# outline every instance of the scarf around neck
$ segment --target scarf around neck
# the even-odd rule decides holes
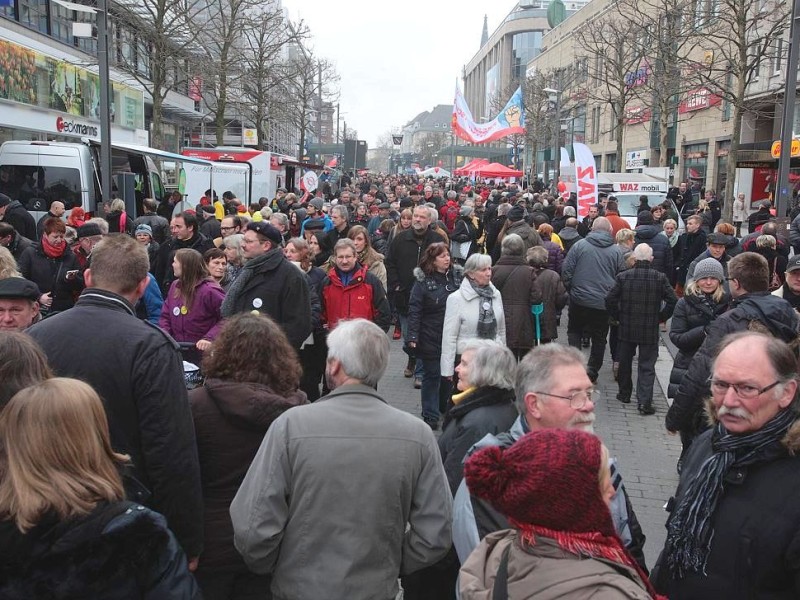
[[[236,278],[232,281],[227,290],[221,308],[221,313],[223,317],[229,317],[234,315],[233,311],[236,299],[240,292],[254,275],[255,269],[261,266],[273,256],[276,251],[282,251],[279,247],[249,260],[244,265]]]
[[[41,240],[42,244],[42,249],[45,255],[50,258],[60,258],[63,254],[67,246],[65,241],[63,239],[60,245],[54,245],[50,243],[46,235],[43,235]]]
[[[717,423],[713,431],[711,442],[713,453],[702,465],[690,483],[667,526],[667,564],[674,579],[681,579],[691,572],[706,574],[706,565],[714,534],[712,518],[724,490],[725,477],[731,469],[757,464],[768,460],[763,451],[770,446],[779,443],[799,415],[789,409],[781,411],[758,431],[741,435],[730,434],[721,423]]]
[[[483,286],[477,286],[472,279],[468,278],[470,285],[479,297],[478,308],[478,314],[477,337],[484,339],[495,339],[497,332],[497,324],[493,308],[493,289],[491,285]]]

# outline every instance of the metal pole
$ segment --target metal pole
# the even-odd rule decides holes
[[[554,162],[555,183],[556,193],[558,189],[558,184],[560,180],[560,107],[561,91],[559,86],[556,96],[555,111],[555,116],[554,120],[555,124],[555,141],[553,158]]]
[[[800,0],[794,0],[792,8],[790,32],[790,48],[785,81],[783,114],[782,119],[781,150],[779,164],[778,183],[775,207],[777,217],[785,217],[792,202],[792,194],[789,181],[789,174],[791,163],[791,148],[793,137],[794,111],[796,94],[798,59],[800,55],[800,27],[797,22],[800,17]]]
[[[100,94],[100,168],[102,201],[110,201],[112,188],[111,175],[111,133],[110,84],[108,52],[108,19],[107,0],[98,0],[97,26],[98,30],[98,47]]]

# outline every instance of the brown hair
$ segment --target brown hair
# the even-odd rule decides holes
[[[196,250],[189,248],[183,248],[176,251],[175,258],[181,264],[181,274],[175,287],[174,298],[182,298],[187,310],[192,308],[195,294],[197,286],[203,281],[211,279],[206,264],[201,254]]]
[[[13,396],[22,389],[54,376],[48,365],[46,357],[37,343],[29,336],[21,332],[8,331],[0,335],[0,382],[0,411]]]
[[[297,354],[280,326],[267,316],[262,314],[242,313],[227,319],[219,334],[205,354],[202,367],[206,377],[246,383],[257,383],[267,386],[280,395],[287,395],[298,389],[301,373],[301,369]]]
[[[721,233],[725,235],[733,236],[735,233],[735,227],[731,224],[726,222],[718,222],[715,228],[715,232]]]
[[[99,396],[88,384],[74,379],[52,378],[24,389],[13,397],[0,415],[0,442],[3,476],[0,480],[0,519],[13,520],[22,532],[32,529],[47,513],[55,513],[61,521],[88,514],[100,503],[121,501],[125,495],[118,467],[129,458],[114,452],[111,446],[106,414]]]
[[[348,236],[349,239],[355,241],[355,238],[360,235],[364,237],[365,241],[365,249],[358,257],[360,262],[370,268],[375,262],[382,260],[382,256],[372,248],[371,239],[368,231],[363,225],[354,225],[349,229]]]
[[[66,224],[58,217],[50,217],[45,220],[44,225],[44,234],[59,233],[66,233]]]
[[[449,248],[444,242],[438,242],[429,245],[425,250],[419,264],[420,268],[427,277],[433,274],[435,270],[435,259],[442,254],[449,253]]]
[[[544,240],[550,240],[553,232],[553,226],[547,223],[541,223],[537,229],[537,231]]]
[[[762,255],[752,252],[744,252],[730,259],[728,266],[728,278],[737,280],[740,286],[747,292],[764,292],[768,291],[769,283],[769,265],[766,259]]]
[[[291,244],[298,253],[301,268],[304,272],[308,272],[311,265],[310,248],[308,243],[305,239],[298,237],[293,237],[287,241],[286,246],[287,247]]]
[[[89,270],[95,287],[121,294],[128,294],[133,292],[142,281],[148,277],[149,265],[149,260],[146,248],[130,236],[118,233],[105,236],[92,250],[92,257]]]

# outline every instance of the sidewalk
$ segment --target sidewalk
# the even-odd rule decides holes
[[[658,413],[652,416],[638,415],[635,398],[627,405],[616,400],[617,386],[612,377],[610,356],[608,352],[597,382],[599,397],[595,405],[596,420],[595,431],[609,449],[611,456],[615,457],[636,514],[647,538],[645,551],[648,567],[652,567],[664,543],[666,514],[662,507],[676,489],[678,478],[675,468],[681,449],[679,437],[668,435],[664,427],[664,416],[668,407],[664,391],[672,364],[672,358],[666,346],[661,344],[657,366],[657,376],[664,389],[655,386],[654,403]],[[402,352],[402,342],[392,340],[389,368],[379,384],[379,391],[391,405],[419,417],[421,410],[419,390],[413,388],[412,380],[402,377],[407,356]],[[559,341],[566,342],[566,326],[559,330]]]

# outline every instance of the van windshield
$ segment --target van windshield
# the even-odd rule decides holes
[[[0,193],[6,194],[13,200],[19,200],[29,211],[48,211],[53,201],[59,201],[63,202],[67,210],[82,205],[80,173],[78,169],[48,166],[44,167],[13,165],[6,164],[0,167]]]

